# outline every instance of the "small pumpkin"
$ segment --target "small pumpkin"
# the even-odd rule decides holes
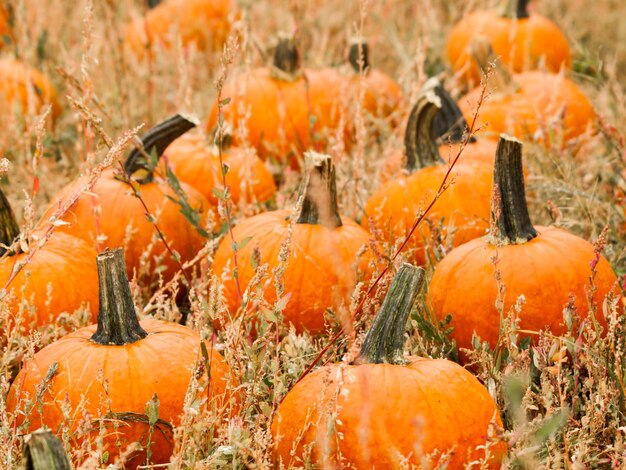
[[[206,343],[209,360],[203,360],[200,337],[193,330],[175,323],[149,319],[139,321],[136,315],[121,249],[104,252],[97,256],[100,296],[98,324],[89,326],[67,335],[38,352],[21,370],[11,387],[7,399],[7,408],[14,416],[17,433],[27,433],[45,426],[57,433],[68,432],[70,445],[77,449],[86,438],[96,438],[104,427],[103,448],[111,464],[132,445],[139,444],[139,449],[130,452],[124,468],[132,470],[145,463],[160,464],[168,463],[174,447],[172,431],[180,422],[188,386],[193,374],[200,370],[199,380],[206,388],[206,401],[203,406],[226,409],[236,397],[230,394],[228,386],[233,379],[227,365],[219,353]],[[149,402],[153,404],[158,399],[158,414],[146,411]],[[209,380],[202,366],[209,369]]]
[[[350,304],[350,297],[356,285],[358,268],[366,270],[369,259],[366,254],[358,264],[357,253],[369,243],[369,234],[353,221],[340,216],[338,210],[334,167],[330,156],[312,153],[308,154],[309,169],[302,187],[302,206],[298,214],[294,214],[289,210],[280,210],[263,213],[239,222],[233,229],[233,239],[239,243],[247,239],[246,245],[237,250],[237,277],[242,293],[246,290],[255,273],[251,259],[257,249],[260,254],[259,264],[268,263],[270,273],[280,262],[279,253],[288,236],[291,236],[289,260],[283,275],[284,292],[291,294],[282,313],[285,324],[293,324],[297,332],[308,330],[312,335],[325,331],[325,311],[330,308],[337,312]],[[227,235],[221,242],[214,257],[212,272],[222,280],[223,293],[231,315],[239,310],[241,303],[233,273],[233,243]],[[276,301],[276,290],[270,278],[264,285],[264,300],[270,304]],[[246,307],[245,315],[255,315],[261,310],[261,306],[250,302]],[[292,215],[296,219],[291,234],[290,229]]]
[[[340,73],[333,68],[303,69],[300,65],[300,57],[293,38],[281,37],[275,50],[272,67],[256,68],[239,76],[224,86],[221,96],[232,100],[223,109],[224,121],[237,131],[233,133],[233,144],[237,146],[248,144],[254,147],[263,160],[270,158],[282,163],[288,163],[294,168],[301,167],[303,152],[310,149],[321,151],[327,147],[331,137],[345,138],[350,133],[339,129],[344,108],[341,97],[345,87],[345,81]],[[209,116],[206,130],[211,131],[217,124],[219,103],[215,102]]]
[[[199,134],[192,134],[188,133],[177,139],[169,145],[163,154],[162,160],[168,164],[179,180],[193,187],[205,197],[213,206],[218,206],[218,199],[213,192],[214,188],[221,188],[223,184],[218,148],[207,141],[206,137]],[[223,145],[222,154],[222,161],[228,168],[225,178],[233,202],[243,207],[253,204],[266,202],[276,194],[276,185],[272,175],[262,160],[258,158],[253,148],[235,147],[228,145]]]
[[[304,466],[308,461],[322,468],[396,469],[428,465],[426,459],[434,459],[433,465],[443,453],[449,453],[448,468],[460,468],[485,454],[477,448],[488,443],[490,423],[501,426],[498,410],[491,396],[478,380],[456,363],[442,359],[430,359],[403,355],[404,328],[423,279],[423,270],[404,263],[399,270],[363,344],[359,357],[350,364],[338,363],[322,367],[308,375],[294,386],[279,405],[271,426],[274,443],[274,459],[277,467],[290,468]],[[506,450],[506,444],[494,438],[489,447],[491,453],[488,468],[497,468]],[[310,461],[304,457],[308,448]]]
[[[401,88],[395,80],[380,70],[372,67],[370,61],[370,49],[368,43],[357,38],[351,42],[349,53],[349,63],[354,73],[349,78],[350,82],[349,86],[353,93],[356,100],[362,99],[361,103],[364,111],[371,119],[388,119],[401,103],[403,98]],[[359,96],[362,90],[363,96]],[[362,82],[363,90],[360,89]],[[392,125],[396,123],[392,121]]]
[[[21,327],[27,331],[31,328],[39,328],[54,322],[60,313],[72,312],[85,305],[95,321],[98,309],[97,271],[94,260],[96,255],[95,250],[82,240],[61,232],[53,232],[43,246],[32,255],[27,251],[29,246],[33,249],[46,237],[43,229],[36,230],[26,238],[15,244],[22,236],[13,212],[5,195],[0,190],[0,280],[0,287],[8,290],[2,300],[10,315],[12,322],[18,321],[18,316],[22,315]],[[21,263],[26,263],[7,286],[14,271]],[[3,325],[4,332],[14,325]]]
[[[134,18],[125,30],[125,42],[138,57],[152,56],[156,48],[169,49],[176,43],[174,33],[179,37],[183,47],[187,48],[192,46],[201,51],[208,50],[219,50],[224,43],[231,28],[232,21],[236,16],[233,0],[168,0],[155,5],[144,16]]]
[[[571,54],[568,40],[558,26],[547,18],[528,10],[528,0],[503,0],[500,10],[477,11],[465,17],[453,27],[448,38],[447,47],[447,55],[453,69],[465,83],[478,85],[481,77],[481,65],[473,61],[472,42],[477,36],[485,36],[492,46],[496,56],[501,57],[502,63],[515,73],[544,68],[550,72],[558,72],[562,67],[569,68],[571,64]]]
[[[600,306],[616,282],[616,276],[607,260],[594,252],[594,247],[588,242],[562,229],[551,227],[533,227],[529,215],[525,196],[522,163],[522,144],[513,137],[503,135],[500,139],[495,161],[494,182],[499,193],[499,205],[492,215],[492,225],[497,230],[487,236],[475,239],[451,251],[436,267],[430,285],[430,296],[434,312],[440,318],[452,314],[453,337],[460,348],[471,348],[474,332],[494,348],[498,342],[501,313],[497,310],[498,290],[495,271],[507,290],[502,309],[505,316],[520,296],[524,294],[525,300],[520,315],[520,330],[533,331],[548,330],[559,336],[566,331],[563,318],[563,310],[571,294],[574,298],[574,306],[581,317],[586,318],[588,310],[587,293],[591,272],[590,263],[595,263],[595,269],[593,301]],[[601,313],[596,319],[603,325],[607,325]]]
[[[427,90],[418,100],[410,115],[405,136],[405,168],[408,173],[382,185],[367,202],[362,225],[367,228],[372,224],[392,244],[408,235],[420,210],[424,210],[439,188],[448,170],[448,165],[441,159],[437,145],[432,134],[434,118],[441,108],[441,101],[433,92]],[[443,237],[451,237],[455,246],[483,234],[487,231],[490,210],[489,199],[491,188],[491,165],[481,162],[462,162],[463,155],[453,170],[457,174],[454,184],[450,185],[436,202],[427,216],[432,223],[442,225]],[[407,245],[410,259],[417,264],[424,265],[431,249],[424,240],[429,238],[431,231],[427,224],[422,224],[422,234],[414,233]]]
[[[10,14],[7,8],[2,4],[0,4],[0,50],[9,45],[15,40],[12,28],[10,22]]]
[[[4,104],[0,113],[0,123],[11,118],[10,114],[16,106],[22,114],[39,114],[45,105],[52,105],[51,116],[52,122],[60,116],[62,110],[57,98],[56,90],[48,78],[40,72],[27,64],[11,58],[1,58],[0,63],[0,99]]]
[[[465,140],[465,133],[470,129],[457,103],[450,95],[437,78],[431,77],[424,85],[422,93],[432,90],[440,100],[441,108],[434,118],[432,125],[433,138],[437,138],[439,142],[439,153],[447,161],[456,156]],[[493,164],[497,143],[490,139],[475,138],[471,136],[464,148],[461,158],[461,162],[481,162]],[[404,157],[404,151],[397,151],[392,153],[382,162],[380,172],[383,183],[401,174]],[[409,132],[409,122],[407,122],[407,128],[405,132]]]
[[[512,75],[502,65],[496,65],[488,84],[489,98],[482,103],[477,118],[476,125],[485,127],[484,135],[496,140],[501,133],[507,133],[521,139],[533,139],[541,141],[550,146],[554,145],[558,147],[573,143],[578,138],[593,128],[596,118],[592,105],[582,90],[562,73],[554,74],[537,71],[533,71]],[[471,91],[459,100],[459,105],[466,119],[472,119],[482,92],[480,87]],[[474,42],[475,57],[485,71],[488,63],[495,63],[495,57],[489,45],[483,38]],[[553,135],[562,138],[562,142],[552,141]]]
[[[154,225],[146,216],[146,211],[141,201],[134,196],[126,177],[117,174],[111,169],[104,172],[90,193],[81,195],[61,219],[66,223],[56,229],[80,238],[97,248],[125,246],[128,273],[131,278],[134,271],[155,260],[142,260],[142,253],[151,246],[150,255],[161,259],[164,266],[163,277],[167,282],[179,268],[179,264],[169,253],[157,233]],[[142,154],[160,156],[169,144],[197,124],[179,114],[150,129],[143,138],[143,152],[136,149],[131,152],[124,164],[125,175],[136,175],[133,184],[137,184],[142,198],[172,250],[178,253],[182,263],[193,258],[204,244],[204,237],[185,217],[175,200],[180,200],[182,196],[178,194],[160,178],[156,177],[150,163],[146,162]],[[190,186],[181,182],[181,187],[186,195],[189,206],[203,214],[212,207],[201,194]],[[49,218],[65,198],[84,187],[89,176],[82,177],[62,190],[43,217]]]

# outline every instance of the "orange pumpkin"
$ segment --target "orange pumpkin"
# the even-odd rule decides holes
[[[582,90],[572,81],[562,74],[553,74],[536,71],[527,72],[511,76],[503,67],[497,66],[488,84],[489,98],[481,104],[476,123],[477,126],[485,126],[484,135],[497,140],[500,133],[507,133],[521,139],[536,139],[550,145],[562,146],[589,131],[594,125],[596,118],[592,105]],[[481,88],[476,88],[459,100],[460,107],[466,119],[472,119],[482,92]],[[493,53],[483,40],[476,40],[475,45],[475,56],[482,65],[495,61]],[[562,142],[552,140],[555,136],[560,138],[562,133]]]
[[[569,68],[571,64],[570,48],[566,37],[556,24],[542,16],[528,11],[527,6],[528,0],[505,0],[502,10],[477,11],[463,18],[452,30],[448,38],[447,49],[448,58],[455,72],[467,83],[477,85],[481,79],[480,66],[473,60],[472,43],[477,36],[485,36],[491,44],[496,55],[501,57],[502,62],[514,72],[523,72],[543,68],[551,72],[557,72],[563,67]]]
[[[180,181],[184,182],[198,191],[214,206],[218,206],[218,200],[213,192],[213,188],[219,188],[223,187],[222,174],[217,146],[209,144],[205,137],[199,134],[186,134],[172,142],[165,151],[162,159],[169,165]],[[266,202],[276,194],[276,186],[272,175],[263,162],[256,155],[254,149],[241,147],[230,147],[226,145],[222,152],[222,162],[228,166],[228,171],[225,177],[233,203],[245,207],[251,204]]]
[[[164,266],[163,277],[167,282],[179,268],[178,262],[170,255],[152,223],[146,216],[146,211],[141,201],[134,196],[130,186],[123,176],[119,177],[113,170],[106,170],[97,182],[91,193],[81,195],[62,218],[67,224],[56,229],[78,237],[99,248],[126,246],[126,260],[129,277],[145,263],[157,267],[153,258],[161,258]],[[185,217],[181,211],[181,206],[170,198],[180,201],[183,195],[178,194],[162,180],[154,177],[153,169],[148,169],[147,175],[142,179],[133,181],[138,187],[142,199],[150,212],[156,219],[156,223],[172,250],[178,253],[182,263],[193,258],[204,244],[205,238]],[[160,155],[171,142],[196,124],[178,115],[152,128],[143,138],[143,153]],[[212,206],[198,191],[181,182],[181,189],[186,193],[189,206],[203,214]],[[85,175],[62,190],[43,217],[49,218],[65,198],[84,187],[89,177]],[[141,151],[133,150],[125,163],[125,175],[132,175],[146,169],[147,163],[142,161]],[[146,260],[142,258],[144,251],[150,247],[150,258]],[[202,224],[203,217],[197,221]]]
[[[448,170],[448,165],[442,161],[432,133],[433,118],[441,108],[440,99],[431,91],[425,91],[411,112],[405,137],[406,169],[408,173],[384,184],[374,193],[365,206],[365,216],[362,223],[366,228],[372,224],[392,245],[400,238],[405,238],[412,228],[417,212],[425,209],[438,190]],[[455,182],[446,189],[426,217],[433,223],[442,225],[442,236],[452,238],[453,244],[457,245],[484,234],[487,228],[490,210],[489,197],[491,190],[491,165],[480,162],[462,162],[462,157],[453,170],[456,174]],[[410,259],[417,264],[425,264],[430,248],[427,241],[432,230],[424,224],[420,227],[423,233],[415,232],[407,244]]]
[[[12,247],[21,235],[12,210],[4,194],[0,190],[0,255],[4,255],[0,260],[0,288],[5,288],[15,268],[23,263],[27,263],[21,269],[8,286],[6,294],[2,300],[10,315],[13,325],[4,324],[2,329],[6,331],[16,325],[27,331],[31,328],[39,328],[55,322],[56,318],[63,312],[73,312],[82,306],[86,306],[95,320],[98,306],[97,272],[94,260],[96,255],[95,250],[82,240],[63,233],[53,232],[48,241],[32,255],[27,251],[22,251],[30,246],[33,250],[45,235],[42,229],[30,234],[29,239],[23,239]]]
[[[548,330],[559,336],[566,331],[563,318],[563,309],[571,295],[575,297],[574,306],[583,319],[588,313],[587,294],[591,272],[590,263],[595,265],[593,302],[600,305],[616,282],[616,276],[608,262],[586,241],[564,230],[552,227],[533,227],[529,217],[525,197],[522,164],[522,145],[517,139],[503,135],[499,142],[495,165],[494,179],[500,195],[498,208],[493,215],[492,226],[497,227],[497,231],[485,237],[475,239],[451,251],[436,267],[430,286],[430,296],[435,314],[440,318],[452,314],[453,337],[460,348],[470,348],[474,332],[493,347],[498,344],[501,313],[496,307],[499,289],[496,272],[506,290],[502,312],[506,316],[521,294],[525,299],[520,315],[520,329],[530,331]],[[601,313],[596,318],[603,325],[607,325]]]
[[[505,443],[489,436],[490,423],[501,426],[498,410],[487,390],[467,371],[449,360],[403,356],[404,328],[423,279],[423,271],[405,263],[399,270],[363,344],[360,355],[352,364],[340,363],[325,366],[315,371],[296,384],[279,405],[271,427],[274,444],[274,459],[277,467],[291,468],[304,466],[309,462],[323,468],[389,469],[435,467],[442,454],[449,453],[448,468],[462,468],[472,460],[484,457],[485,451],[477,448],[489,443],[491,455],[487,468],[497,468],[506,451]],[[305,448],[310,452],[309,461]]]
[[[10,23],[10,15],[8,10],[4,5],[0,4],[0,50],[15,41],[14,36]]]
[[[325,331],[324,315],[327,307],[339,312],[350,304],[350,296],[356,285],[358,266],[357,252],[369,243],[369,234],[350,219],[340,217],[337,206],[334,168],[330,156],[310,153],[309,160],[310,168],[303,187],[302,207],[299,213],[294,215],[291,210],[280,210],[265,213],[243,220],[234,227],[233,238],[239,243],[248,239],[246,245],[237,250],[237,277],[241,291],[257,287],[247,286],[256,273],[250,261],[256,250],[260,250],[260,264],[268,263],[270,272],[280,263],[279,253],[289,234],[292,223],[293,227],[289,248],[290,254],[283,278],[284,290],[290,297],[282,313],[284,322],[293,324],[298,332],[306,330],[313,334]],[[215,255],[212,270],[222,281],[224,296],[230,312],[234,315],[242,305],[233,274],[234,262],[233,243],[227,235],[221,242]],[[270,278],[264,285],[264,300],[272,305],[276,300],[276,289]],[[245,315],[254,315],[261,310],[261,306],[251,302],[245,305]],[[364,256],[359,268],[366,270],[368,257]],[[295,223],[290,220],[295,216]]]
[[[7,398],[7,408],[14,416],[18,432],[26,433],[45,426],[59,434],[69,431],[71,447],[78,448],[86,438],[95,439],[104,427],[103,449],[111,463],[132,445],[139,444],[139,449],[130,452],[124,468],[133,469],[146,463],[161,464],[168,462],[174,447],[172,428],[179,425],[188,387],[193,374],[202,371],[197,377],[206,389],[202,406],[225,410],[236,397],[226,389],[232,378],[228,367],[219,353],[207,344],[208,360],[203,360],[201,353],[201,338],[192,330],[178,324],[157,320],[138,321],[127,277],[122,249],[100,253],[97,259],[101,302],[97,325],[88,326],[66,336],[39,351],[22,369],[12,385]],[[157,414],[146,410],[148,402],[156,395],[159,402]],[[204,368],[209,368],[209,381]],[[151,457],[146,457],[149,444]]]
[[[423,88],[423,93],[431,89],[440,100],[441,108],[434,118],[432,125],[433,137],[438,138],[440,142],[439,151],[445,161],[450,161],[457,155],[465,139],[465,135],[469,127],[457,103],[449,94],[438,79],[433,77],[426,82]],[[460,162],[481,162],[493,164],[497,143],[489,139],[476,139],[473,135],[464,147]],[[394,151],[382,163],[380,171],[381,180],[384,182],[396,177],[403,171],[404,151]]]
[[[253,69],[225,85],[221,95],[223,99],[230,98],[230,103],[223,108],[224,120],[237,130],[233,135],[233,144],[239,146],[247,143],[256,149],[260,158],[264,160],[271,158],[283,163],[289,162],[294,169],[301,165],[303,152],[309,149],[322,150],[327,147],[331,137],[345,138],[349,133],[338,129],[345,106],[341,100],[345,86],[345,81],[340,73],[332,68],[301,70],[299,55],[293,39],[281,38],[276,48],[273,67]],[[210,132],[217,124],[219,103],[215,102],[206,125]]]
[[[45,75],[31,67],[17,60],[3,57],[0,61],[0,100],[4,104],[0,113],[0,123],[11,118],[11,113],[17,108],[21,114],[38,114],[45,105],[52,104],[51,118],[53,122],[61,113],[62,109],[57,100],[55,88]]]
[[[402,101],[402,90],[395,80],[383,72],[372,67],[369,60],[369,46],[367,42],[356,39],[352,43],[349,50],[349,62],[354,72],[350,78],[350,87],[357,100],[362,98],[361,104],[367,115],[374,119],[386,119],[398,108]],[[363,96],[358,96],[361,92],[361,82],[363,87]]]
[[[187,48],[192,46],[201,51],[208,50],[219,50],[223,45],[231,27],[231,20],[236,17],[232,0],[169,0],[157,5],[148,11],[144,17],[137,17],[127,26],[125,34],[125,41],[134,53],[140,57],[151,56],[155,48],[170,49],[175,42],[178,36],[183,47]]]

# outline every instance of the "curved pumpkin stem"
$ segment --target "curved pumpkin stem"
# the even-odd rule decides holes
[[[147,336],[147,332],[140,326],[135,310],[127,274],[123,250],[119,248],[114,250],[106,250],[97,256],[97,262],[99,285],[99,309],[97,331],[92,335],[91,340],[102,345],[123,345],[133,343]]]
[[[20,229],[18,225],[13,211],[8,200],[3,192],[0,189],[0,256],[5,254],[20,234]]]
[[[444,87],[440,80],[433,76],[425,82],[423,89],[431,91],[440,99],[441,104],[441,108],[434,118],[432,131],[435,137],[441,138],[447,143],[460,143],[464,141],[464,136],[469,127],[457,103]],[[469,142],[475,142],[476,140],[473,136],[469,138]]]
[[[498,204],[496,208],[492,208],[492,226],[495,230],[491,237],[491,243],[495,245],[522,244],[538,236],[537,232],[531,223],[525,194],[522,158],[522,143],[513,137],[502,134],[498,143],[495,160],[494,177],[494,183],[497,187],[499,193]]]
[[[420,268],[407,263],[401,266],[392,282],[386,297],[365,339],[357,362],[373,364],[377,363],[400,364],[406,364],[403,354],[404,335],[405,327],[409,314],[423,283],[424,271]]]
[[[331,156],[311,151],[305,153],[305,160],[308,167],[307,173],[303,182],[301,196],[303,200],[301,209],[295,222],[299,224],[313,224],[322,225],[329,228],[336,228],[343,225],[338,211],[335,171]]]
[[[361,71],[365,72],[369,69],[370,65],[369,56],[369,46],[367,42],[358,38],[354,38],[351,42],[348,58],[350,64],[355,72],[360,73]]]
[[[294,37],[280,36],[274,54],[273,63],[274,71],[279,72],[277,78],[289,80],[295,78],[300,70],[300,57]]]
[[[411,173],[418,169],[436,165],[442,162],[436,141],[433,135],[433,121],[441,109],[441,101],[432,90],[425,90],[419,98],[410,113],[405,132],[405,168]]]
[[[124,164],[124,169],[127,175],[131,175],[141,170],[146,172],[145,176],[136,180],[141,184],[148,183],[153,181],[155,167],[156,169],[158,159],[164,151],[172,142],[185,133],[200,123],[194,118],[187,116],[176,114],[150,129],[142,138],[142,148],[136,148],[131,151]],[[151,162],[153,156],[157,157]]]
[[[488,81],[490,85],[495,85],[490,88],[502,91],[508,89],[516,89],[520,86],[515,82],[511,73],[502,63],[499,58],[495,55],[489,39],[484,36],[479,36],[474,38],[471,44],[471,51],[475,61],[481,72],[484,79]]]
[[[26,470],[70,470],[70,466],[67,455],[59,438],[53,435],[50,431],[40,429],[26,436],[23,454],[24,466]]]
[[[505,18],[516,19],[522,19],[529,18],[528,6],[529,0],[505,0],[501,13],[501,16]]]

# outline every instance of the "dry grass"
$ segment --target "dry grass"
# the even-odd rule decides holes
[[[127,0],[47,0],[9,0],[15,13],[16,46],[12,52],[49,75],[63,97],[64,113],[52,131],[39,125],[39,116],[27,115],[3,124],[0,141],[10,164],[1,183],[16,212],[28,221],[41,214],[52,197],[79,174],[105,161],[108,151],[103,132],[117,140],[143,122],[150,125],[175,112],[186,110],[204,119],[219,91],[212,85],[221,72],[221,54],[181,50],[179,46],[163,52],[148,66],[123,49],[123,33],[127,18],[143,9],[142,2]],[[515,312],[503,312],[510,320],[503,325],[504,348],[492,352],[480,346],[471,355],[475,362],[474,370],[501,407],[510,454],[506,464],[510,468],[622,468],[626,459],[624,432],[626,428],[626,337],[623,299],[613,297],[598,309],[609,318],[610,329],[602,339],[589,323],[558,338],[546,333],[534,335],[532,347],[516,333]],[[603,122],[602,131],[589,139],[580,155],[530,144],[525,147],[531,215],[536,225],[555,223],[593,241],[607,228],[604,254],[621,276],[626,273],[626,221],[617,195],[626,195],[626,145],[621,130],[626,128],[626,86],[620,78],[626,73],[626,2],[615,0],[583,1],[537,0],[536,9],[557,20],[575,46],[575,77],[591,98]],[[132,285],[141,314],[177,321],[185,312],[188,324],[208,339],[214,335],[239,384],[245,401],[238,414],[229,421],[222,410],[199,411],[193,406],[194,384],[190,384],[188,408],[175,432],[177,444],[172,468],[267,468],[271,465],[269,424],[279,401],[338,330],[331,325],[326,335],[314,338],[289,331],[270,316],[259,319],[254,340],[249,322],[233,318],[224,330],[213,332],[213,320],[230,317],[222,301],[217,280],[207,273],[218,240],[210,240],[194,264],[199,267],[192,280],[194,295],[183,313],[169,295],[177,285],[165,285],[153,296],[140,282]],[[306,65],[313,67],[343,63],[348,38],[360,31],[372,44],[371,64],[396,77],[408,97],[414,97],[427,76],[447,70],[443,52],[447,32],[466,9],[496,3],[485,1],[388,0],[366,1],[240,0],[243,14],[237,25],[241,43],[227,72],[232,75],[265,62],[262,54],[279,30],[298,31]],[[7,313],[3,307],[0,322],[4,331],[0,361],[0,468],[19,468],[22,440],[3,404],[9,385],[20,363],[40,348],[88,321],[84,311],[64,315],[46,330],[28,335],[14,327],[7,331]],[[361,127],[355,156],[339,158],[337,171],[342,215],[361,220],[364,203],[377,186],[376,167],[388,152],[401,145],[400,133],[389,130],[388,123],[374,123],[383,138],[374,139]],[[446,326],[433,321],[426,307],[414,309],[408,336],[410,353],[456,358],[458,353],[446,334]],[[363,320],[350,327],[352,334],[342,336],[323,354],[322,361],[339,361],[361,335],[380,299],[375,295],[363,305]],[[284,186],[269,208],[295,205],[294,189],[300,175],[287,173]],[[105,467],[95,441],[73,453],[74,463],[89,457],[84,467]],[[264,272],[262,266],[257,275],[281,283],[281,270]],[[93,117],[77,112],[66,97],[83,104]],[[451,78],[447,85],[458,94],[460,89]],[[41,182],[38,193],[32,191],[35,177]],[[281,256],[287,260],[287,245]],[[356,294],[352,312],[359,302]]]

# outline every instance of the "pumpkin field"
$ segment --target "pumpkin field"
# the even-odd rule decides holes
[[[0,0],[0,469],[568,469],[626,469],[626,3],[621,0],[52,0]]]

